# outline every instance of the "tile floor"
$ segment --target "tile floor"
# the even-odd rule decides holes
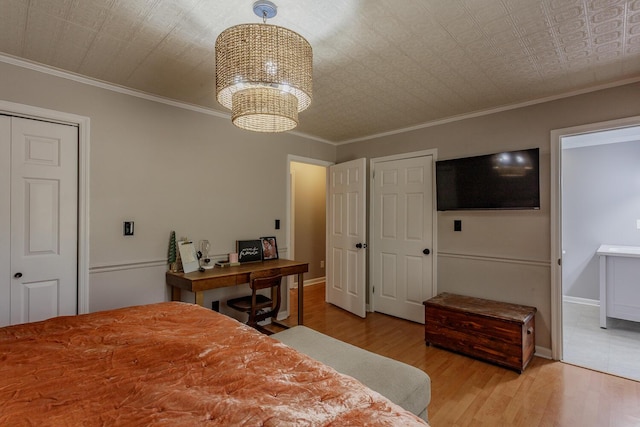
[[[640,382],[640,323],[611,318],[607,318],[607,329],[600,329],[599,324],[599,307],[573,303],[563,302],[564,339],[563,348],[564,356],[563,361],[595,370],[635,380]]]

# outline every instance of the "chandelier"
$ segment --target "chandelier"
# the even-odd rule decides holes
[[[312,47],[302,36],[288,29],[266,23],[266,19],[274,17],[277,13],[277,6],[270,1],[260,0],[253,4],[254,13],[264,19],[262,24],[243,24],[231,27],[222,32],[216,40],[215,48],[216,56],[216,96],[219,103],[230,111],[233,124],[243,129],[260,132],[283,132],[295,128],[298,123],[298,113],[306,109],[311,103],[312,89]]]

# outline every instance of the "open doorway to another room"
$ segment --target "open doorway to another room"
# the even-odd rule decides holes
[[[561,270],[562,306],[562,360],[568,363],[640,381],[640,364],[637,357],[640,352],[640,291],[637,287],[640,274],[640,167],[640,125],[561,137],[560,142],[560,194],[562,266]],[[636,289],[612,288],[611,267],[603,268],[599,251],[602,245],[613,245],[619,248],[638,248],[638,256],[618,256],[614,262],[623,263],[624,271],[631,275],[627,282],[632,282]],[[604,301],[616,297],[624,315],[612,315],[610,308],[602,315],[600,306],[610,307]],[[601,317],[605,315],[604,327]]]
[[[316,160],[290,157],[289,165],[290,179],[290,189],[289,193],[290,207],[289,236],[289,255],[292,259],[309,262],[309,272],[305,274],[305,284],[310,285],[325,282],[326,260],[326,176],[329,163]]]

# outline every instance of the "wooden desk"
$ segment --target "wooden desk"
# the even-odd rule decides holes
[[[308,263],[282,259],[252,263],[248,263],[232,267],[216,267],[202,272],[198,271],[190,273],[175,273],[168,271],[166,275],[166,283],[172,287],[172,301],[181,301],[181,290],[184,289],[195,293],[195,303],[202,306],[204,302],[204,291],[219,288],[249,283],[249,277],[252,272],[271,269],[279,269],[282,276],[298,274],[298,324],[303,325],[303,273],[308,272]]]

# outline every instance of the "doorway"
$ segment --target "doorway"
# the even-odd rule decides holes
[[[286,258],[309,261],[309,271],[305,276],[305,284],[310,285],[325,282],[326,212],[326,169],[333,163],[297,156],[289,155],[287,163],[288,175],[286,234]],[[288,277],[289,289],[298,286],[294,281],[295,277]],[[286,305],[288,312],[289,304],[288,295]]]
[[[402,218],[385,217],[385,224],[389,227],[406,229],[401,238],[395,239],[395,244],[413,251],[409,254],[396,254],[399,260],[394,290],[381,285],[377,288],[381,296],[378,307],[374,306],[374,285],[366,286],[364,265],[366,261],[368,229],[366,211],[370,211],[369,224],[375,224],[380,217],[373,213],[376,209],[367,207],[365,187],[351,188],[340,194],[343,187],[353,180],[347,177],[365,177],[366,159],[358,159],[333,166],[329,163],[290,155],[288,162],[289,176],[288,187],[287,253],[289,257],[300,259],[297,219],[299,213],[295,207],[300,203],[299,197],[307,198],[308,194],[297,192],[299,177],[298,164],[322,165],[325,175],[330,168],[334,182],[340,181],[340,185],[329,185],[331,177],[326,178],[324,185],[326,197],[339,204],[339,209],[326,201],[327,209],[333,212],[325,215],[326,227],[325,244],[332,255],[328,255],[325,263],[318,259],[314,260],[326,269],[326,275],[315,282],[312,275],[305,284],[327,280],[327,301],[362,317],[366,317],[366,311],[378,311],[424,323],[423,301],[436,294],[436,233],[437,227],[435,215],[434,163],[437,155],[436,149],[417,152],[372,159],[369,176],[373,187],[375,170],[379,168],[379,179],[387,185],[391,182],[383,177],[395,175],[403,182],[396,190],[395,196],[402,205]],[[392,274],[389,269],[382,272],[372,268],[380,263],[370,258],[369,277],[382,277],[381,273]],[[385,236],[385,241],[372,242],[372,253],[381,254],[389,236]],[[345,234],[347,242],[341,246],[332,236]],[[383,304],[382,299],[393,300],[394,306],[390,309]],[[342,227],[334,220],[339,211],[341,218],[345,216],[340,224],[349,224]],[[363,271],[357,275],[349,273],[360,270],[360,264]],[[363,257],[362,265],[356,260]],[[360,179],[358,183],[364,185],[364,180]],[[337,292],[340,283],[342,292]],[[334,287],[336,292],[330,293]]]
[[[552,197],[552,257],[561,261],[561,266],[554,263],[552,279],[554,289],[552,303],[556,321],[552,326],[554,358],[584,367],[633,379],[640,380],[640,367],[636,362],[640,344],[640,323],[608,318],[606,329],[600,328],[599,317],[600,307],[600,258],[596,252],[601,244],[640,246],[640,194],[637,187],[640,177],[637,167],[640,156],[640,126],[640,120],[631,119],[557,131],[552,141],[552,170],[558,173],[552,180],[552,189],[557,191]]]

